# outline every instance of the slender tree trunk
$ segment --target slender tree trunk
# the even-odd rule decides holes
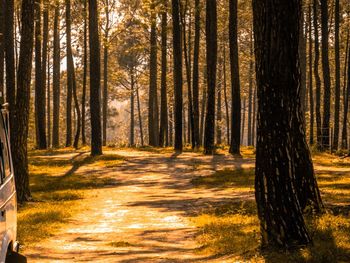
[[[257,87],[255,86],[253,94],[253,114],[252,129],[252,143],[254,147],[256,144],[256,132],[257,128],[256,126],[256,122],[257,116],[256,118],[257,112]]]
[[[72,72],[74,69],[73,60],[72,56],[71,39],[71,1],[69,0],[65,0],[66,8],[66,43],[67,65],[67,85],[66,118],[66,147],[68,147],[72,145],[72,106],[73,86]]]
[[[267,1],[253,0],[256,66],[258,93],[258,131],[255,187],[256,191],[255,195],[257,204],[263,246],[278,246],[287,248],[311,243],[311,239],[307,231],[300,206],[295,191],[295,183],[294,156],[290,154],[294,151],[292,141],[295,135],[292,126],[292,119],[298,115],[293,112],[301,105],[296,105],[300,99],[300,83],[301,79],[299,67],[298,46],[299,23],[301,8],[301,0],[283,1]],[[300,124],[302,116],[298,116]],[[278,140],[276,140],[275,134],[278,134]]]
[[[151,24],[150,47],[150,75],[149,98],[149,109],[148,115],[149,121],[148,125],[149,141],[149,145],[154,146],[158,146],[158,133],[159,129],[157,128],[158,116],[157,118],[158,113],[157,96],[157,42],[156,21],[155,4],[154,0],[152,0],[151,7]]]
[[[47,106],[47,144],[50,149],[51,145],[51,105],[51,83],[50,64],[50,50],[48,50],[48,54],[47,59],[48,59],[47,68]]]
[[[60,129],[59,125],[60,119],[59,114],[60,116],[60,33],[59,26],[60,23],[59,18],[59,11],[60,9],[58,0],[56,2],[54,18],[54,27],[53,60],[53,120],[52,141],[52,145],[55,149],[59,147],[59,133]]]
[[[35,5],[34,0],[22,0],[22,8],[21,6],[22,13],[21,18],[22,24],[21,29],[20,52],[18,66],[16,103],[14,115],[13,130],[12,151],[14,172],[16,181],[17,200],[22,203],[29,200],[31,196],[29,185],[28,156],[27,158],[27,142],[29,121],[30,93],[30,88],[32,64],[33,43],[34,29],[34,9]]]
[[[46,64],[43,68],[42,59],[42,46],[41,15],[41,0],[36,0],[36,6],[35,38],[35,107],[36,129],[36,143],[38,149],[47,149],[46,134],[46,113],[45,106],[46,98],[45,94],[46,92],[45,85],[43,82],[43,74],[45,74]],[[47,42],[46,45],[47,48]]]
[[[16,79],[15,72],[15,66],[14,43],[14,0],[5,0],[5,5],[4,14],[5,18],[4,29],[4,39],[5,51],[6,73],[6,99],[9,104],[10,120],[10,124],[13,125],[13,114],[14,110],[13,107],[15,104],[16,93],[15,88],[16,84],[15,77]],[[13,137],[11,135],[11,143]]]
[[[104,79],[103,84],[104,82],[103,91],[103,137],[102,142],[103,140],[103,146],[106,146],[107,140],[107,131],[108,111],[108,48],[109,28],[109,2],[110,1],[106,0],[105,7],[105,14],[106,24],[104,40],[104,66],[103,73]]]
[[[136,90],[137,102],[138,106],[138,110],[139,126],[140,132],[141,146],[144,146],[144,141],[143,128],[141,112],[140,100],[139,93],[139,89],[137,86]],[[135,84],[136,86],[136,83]]]
[[[93,156],[102,154],[102,147],[101,124],[100,97],[100,78],[101,80],[100,71],[100,42],[98,28],[98,2],[95,0],[89,0],[89,33],[90,55],[90,103],[91,125],[91,155]]]
[[[134,81],[134,74],[135,73],[131,72],[131,80],[130,99],[130,134],[129,145],[130,147],[134,147],[135,145],[135,140],[134,142],[135,134],[135,124],[134,118],[135,120],[134,105],[135,105],[134,100],[135,89],[134,86],[135,86]]]
[[[334,37],[335,45],[335,88],[334,109],[334,134],[332,146],[333,146],[333,150],[338,150],[339,142],[339,129],[340,107],[340,52],[339,35],[340,13],[340,7],[339,0],[335,0],[335,13],[334,11],[335,19],[335,33]]]
[[[173,112],[173,106],[172,106],[170,107],[169,108],[169,117],[170,115],[169,122],[169,145],[172,146],[174,145],[174,138],[173,133],[174,133],[173,129],[174,130],[173,126],[174,120],[173,122],[174,117]]]
[[[344,108],[343,117],[342,138],[342,149],[347,149],[348,147],[348,135],[347,131],[348,111],[350,92],[350,84],[346,85],[346,81],[347,69],[349,70],[350,63],[350,59],[349,54],[350,54],[349,45],[349,28],[347,32],[346,45],[346,51],[344,69],[344,83],[343,94],[344,102],[343,110]],[[348,78],[348,82],[350,81]]]
[[[169,145],[168,131],[168,113],[167,90],[167,17],[168,7],[167,0],[163,0],[163,7],[164,9],[162,13],[161,32],[162,52],[161,57],[161,100],[160,125],[159,142],[159,146],[163,147]]]
[[[49,96],[49,92],[50,88],[47,84],[46,82],[48,78],[49,72],[49,66],[48,68],[49,62],[48,52],[49,30],[49,1],[45,0],[43,2],[43,34],[42,55],[42,84],[43,94]],[[47,126],[46,127],[46,122],[44,122],[45,126],[44,126],[46,130],[47,127],[47,132],[46,147],[50,145],[50,140],[49,136],[50,132],[48,125],[50,120],[49,113],[50,112],[45,112],[47,122]],[[49,106],[50,100],[44,96],[44,108],[45,110],[47,107],[47,111],[49,111]],[[45,108],[45,104],[46,104],[46,108]]]
[[[0,90],[2,98],[4,95],[4,68],[5,52],[4,35],[5,25],[4,27],[5,19],[5,0],[0,0]]]
[[[215,0],[206,0],[206,47],[207,69],[207,102],[205,123],[204,146],[204,154],[213,154],[215,150],[214,140],[215,124],[215,102],[216,80],[217,58],[217,4]]]
[[[312,52],[313,54],[313,49],[312,40],[313,42],[312,35],[312,11],[311,4],[309,4],[309,92],[310,122],[310,134],[309,141],[310,145],[314,145],[314,106],[313,85],[313,71],[312,67],[313,63],[313,57]]]
[[[248,136],[247,145],[250,146],[253,144],[252,139],[252,109],[253,89],[253,51],[253,30],[251,30],[250,53],[249,72],[249,81],[248,100]]]
[[[314,48],[315,48],[314,70],[316,89],[316,106],[315,110],[316,114],[316,119],[317,141],[317,148],[320,150],[322,147],[322,133],[321,112],[321,81],[318,68],[319,66],[319,41],[318,14],[318,0],[314,0],[313,3],[313,12],[314,18],[313,16],[314,26],[314,38],[315,44]]]
[[[72,73],[73,85],[73,95],[75,107],[76,121],[75,120],[76,126],[74,141],[73,145],[76,150],[78,147],[80,134],[81,128],[81,114],[79,104],[79,99],[78,101],[76,82],[75,71],[74,69]]]
[[[241,129],[241,144],[244,145],[244,140],[245,126],[246,110],[246,99],[247,98],[243,97],[242,106],[242,115],[241,120],[242,118]]]
[[[86,131],[85,127],[86,113],[86,99],[87,79],[87,67],[88,69],[87,60],[87,32],[87,12],[88,14],[87,7],[87,1],[89,0],[84,0],[84,37],[84,45],[83,50],[84,48],[83,55],[83,82],[82,99],[81,104],[82,102],[82,123],[81,127],[82,131],[82,144],[86,146]]]
[[[221,145],[222,143],[222,74],[223,60],[221,56],[219,58],[219,68],[218,77],[217,94],[218,98],[217,100],[216,125],[216,143],[217,145]]]
[[[194,149],[198,149],[200,145],[199,116],[199,64],[200,42],[200,2],[199,0],[195,0],[195,35],[194,42],[193,65],[192,79],[193,93],[193,132],[194,138],[193,136],[192,146],[194,146]]]
[[[322,43],[322,63],[323,75],[324,91],[323,110],[322,133],[322,150],[329,149],[330,143],[330,111],[331,89],[330,75],[329,62],[329,47],[328,36],[329,38],[328,25],[329,20],[328,17],[328,0],[321,0],[321,25],[322,39],[321,37]]]
[[[226,121],[226,129],[227,145],[230,145],[230,123],[229,110],[227,92],[227,84],[226,65],[226,46],[224,43],[223,48],[223,78],[224,96],[225,105]]]
[[[240,88],[239,69],[238,54],[237,31],[237,0],[230,0],[229,4],[230,14],[229,22],[230,40],[230,50],[231,72],[231,91],[232,95],[231,118],[231,141],[229,153],[233,154],[240,154],[240,142],[241,136],[240,132],[241,118],[241,107]]]
[[[183,100],[182,96],[183,90],[182,85],[182,51],[181,38],[180,15],[179,0],[172,0],[172,9],[173,31],[173,46],[174,52],[173,50],[174,68],[174,97],[175,103],[174,101],[175,107],[174,111],[175,121],[175,138],[174,147],[176,151],[182,151],[182,118]]]
[[[205,120],[205,116],[207,100],[207,91],[205,87],[206,87],[206,80],[203,86],[202,101],[201,109],[200,124],[200,145],[203,145],[204,137],[204,132]]]

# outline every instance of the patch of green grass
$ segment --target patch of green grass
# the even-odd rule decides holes
[[[109,245],[110,246],[118,248],[123,247],[130,247],[135,246],[135,245],[125,241],[113,241],[115,242],[110,242]]]

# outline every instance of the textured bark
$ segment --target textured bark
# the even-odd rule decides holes
[[[59,23],[60,25],[59,16],[59,1],[57,0],[55,6],[54,23],[54,27],[53,60],[53,119],[52,142],[52,147],[57,148],[59,147],[59,135],[60,129],[59,125],[60,119],[60,62],[60,36]]]
[[[50,136],[50,129],[49,124],[50,120],[49,109],[49,102],[50,104],[49,95],[50,90],[49,83],[47,86],[47,81],[49,78],[49,70],[48,63],[49,65],[48,55],[48,51],[49,29],[49,5],[48,0],[44,0],[43,3],[43,33],[42,54],[42,89],[44,90],[44,94],[47,94],[46,101],[45,103],[44,101],[44,110],[46,105],[47,113],[45,110],[46,120],[48,122],[44,122],[45,126],[47,124],[46,128],[47,132],[46,146],[49,146],[51,141]]]
[[[4,95],[4,63],[5,55],[4,36],[4,29],[5,29],[4,25],[5,21],[4,18],[5,0],[0,0],[0,90],[2,98]]]
[[[253,29],[251,32],[250,54],[249,71],[249,80],[248,99],[248,135],[247,145],[250,146],[253,144],[252,139],[252,129],[253,131],[252,124],[252,109],[253,89],[253,51]]]
[[[321,150],[322,144],[322,134],[321,113],[321,81],[318,68],[319,66],[319,41],[318,14],[318,0],[314,0],[313,3],[313,12],[314,18],[313,16],[314,26],[314,38],[315,44],[314,48],[315,48],[314,70],[315,81],[316,87],[316,105],[315,111],[316,115],[316,119],[317,141],[317,148]]]
[[[295,137],[294,123],[302,124],[302,116],[296,114],[297,109],[301,113],[300,104],[300,84],[301,78],[300,73],[298,52],[299,38],[299,23],[301,8],[301,0],[275,1],[253,0],[254,27],[257,83],[258,89],[258,124],[255,190],[263,246],[278,246],[287,248],[311,243],[311,239],[307,231],[296,192],[295,178],[296,174],[293,150]]]
[[[158,146],[158,130],[159,132],[158,123],[157,86],[157,40],[156,23],[155,4],[153,0],[152,0],[151,7],[151,22],[150,45],[150,77],[149,92],[148,119],[149,117],[148,123],[149,145],[154,146]]]
[[[218,64],[219,66],[218,78],[217,93],[217,101],[216,120],[216,143],[217,145],[221,145],[222,143],[222,82],[223,60],[221,56],[220,56]]]
[[[29,185],[29,176],[28,165],[27,148],[28,126],[29,121],[30,89],[32,62],[34,27],[34,0],[23,0],[21,8],[22,12],[21,17],[21,37],[17,79],[17,90],[16,103],[14,115],[14,120],[12,128],[13,134],[12,147],[13,165],[16,182],[17,198],[20,203],[30,200],[31,196]]]
[[[104,57],[103,76],[104,80],[103,81],[103,107],[102,111],[103,129],[103,139],[102,137],[103,146],[106,146],[107,142],[107,135],[108,103],[108,49],[109,27],[109,7],[108,0],[106,0],[105,3],[105,15],[106,23],[105,27],[104,44]]]
[[[182,76],[182,55],[181,34],[179,6],[180,5],[179,0],[172,0],[172,9],[173,31],[173,46],[174,52],[173,50],[174,70],[174,102],[175,106],[174,110],[175,134],[174,143],[174,147],[176,151],[182,151],[182,118],[183,112],[182,114],[183,102],[182,94],[183,92],[182,87],[183,83]]]
[[[314,106],[313,85],[313,68],[312,70],[313,62],[313,49],[312,40],[313,42],[312,33],[312,12],[311,3],[309,6],[309,57],[309,65],[308,63],[309,69],[309,99],[310,119],[310,134],[309,141],[310,145],[314,145]]]
[[[192,86],[193,90],[193,135],[194,135],[192,143],[195,149],[198,149],[200,145],[200,139],[199,116],[199,65],[200,43],[200,16],[201,12],[200,5],[200,0],[195,0],[195,30],[193,58]]]
[[[102,142],[101,129],[100,86],[101,73],[100,56],[100,42],[98,28],[98,4],[96,0],[89,0],[89,34],[90,56],[90,103],[91,125],[91,155],[93,156],[102,154]]]
[[[339,142],[339,130],[340,108],[340,56],[339,35],[340,13],[340,7],[339,0],[335,0],[335,9],[334,13],[335,17],[335,33],[334,38],[335,44],[334,42],[335,48],[335,87],[334,108],[334,134],[332,146],[334,151],[338,150]]]
[[[83,50],[84,48],[83,55],[83,81],[82,100],[81,99],[82,107],[82,122],[81,126],[82,132],[82,144],[86,146],[86,133],[85,129],[86,111],[86,99],[87,79],[87,67],[88,69],[87,60],[87,32],[88,28],[87,30],[88,25],[87,20],[87,1],[89,0],[84,0],[84,31],[83,35],[84,39]]]
[[[230,125],[229,108],[228,104],[227,87],[227,83],[226,64],[226,45],[224,45],[223,48],[223,80],[224,96],[225,108],[226,126],[226,131],[227,145],[230,145]]]
[[[204,154],[213,154],[215,150],[214,140],[215,124],[215,103],[216,81],[217,59],[217,5],[215,0],[206,0],[206,48],[207,70],[207,102],[205,122],[204,145]]]
[[[302,9],[300,19],[299,41],[299,50],[298,50],[300,58],[300,62],[301,80],[301,107],[304,124],[306,123],[305,119],[306,105],[306,40],[304,32],[304,24],[305,26],[304,19],[304,11],[302,7]]]
[[[168,8],[167,0],[163,0],[163,6],[164,10],[162,11],[161,32],[161,71],[161,100],[160,123],[159,142],[159,146],[163,147],[169,145],[168,131],[168,113],[167,90],[167,11],[168,13],[167,6]]]
[[[43,82],[43,74],[45,74],[45,69],[42,64],[42,47],[41,16],[41,0],[36,0],[35,7],[35,15],[36,19],[35,26],[35,105],[36,135],[36,144],[38,149],[47,149],[46,134],[46,111],[45,107],[46,99],[45,92],[46,94],[45,86]]]
[[[66,147],[68,147],[72,145],[72,106],[73,86],[72,72],[74,69],[73,60],[72,56],[71,39],[71,1],[69,0],[65,0],[66,8],[66,43],[67,65],[67,83],[66,106]]]
[[[321,0],[321,25],[322,39],[321,37],[322,45],[322,59],[323,79],[324,89],[323,93],[324,97],[323,104],[323,109],[322,132],[322,149],[324,150],[329,149],[330,143],[330,117],[331,83],[330,79],[329,56],[329,44],[328,37],[329,39],[328,16],[328,0]]]
[[[346,50],[345,60],[344,71],[344,79],[343,98],[344,98],[343,105],[343,118],[342,139],[342,149],[347,149],[348,147],[348,135],[347,131],[348,111],[349,105],[350,89],[350,85],[349,83],[350,81],[348,77],[348,85],[346,85],[346,80],[347,70],[349,70],[350,64],[350,60],[349,56],[350,52],[349,47],[349,30],[347,31]]]
[[[232,102],[231,109],[231,140],[229,152],[232,154],[240,154],[240,143],[241,135],[240,131],[241,127],[241,108],[240,87],[239,70],[238,53],[237,30],[237,0],[230,0],[229,4],[230,14],[229,22],[230,40],[230,45],[231,85]]]

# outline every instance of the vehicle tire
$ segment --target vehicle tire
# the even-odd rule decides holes
[[[7,255],[5,263],[27,263],[27,258],[24,256],[16,252],[12,252]]]

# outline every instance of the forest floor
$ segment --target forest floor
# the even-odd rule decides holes
[[[205,156],[199,153],[185,152],[179,155],[175,154],[170,150],[163,150],[147,148],[142,150],[138,149],[105,149],[105,156],[92,158],[85,149],[77,152],[70,149],[54,151],[35,151],[30,154],[31,187],[33,194],[33,201],[19,208],[19,238],[23,246],[22,252],[30,262],[209,262],[332,262],[350,262],[350,177],[350,160],[337,158],[329,155],[316,155],[315,166],[324,200],[328,209],[326,215],[308,218],[308,225],[316,243],[310,248],[303,248],[293,252],[269,251],[259,251],[259,232],[254,201],[254,157],[252,149],[244,149],[242,159],[224,153],[212,156]]]

